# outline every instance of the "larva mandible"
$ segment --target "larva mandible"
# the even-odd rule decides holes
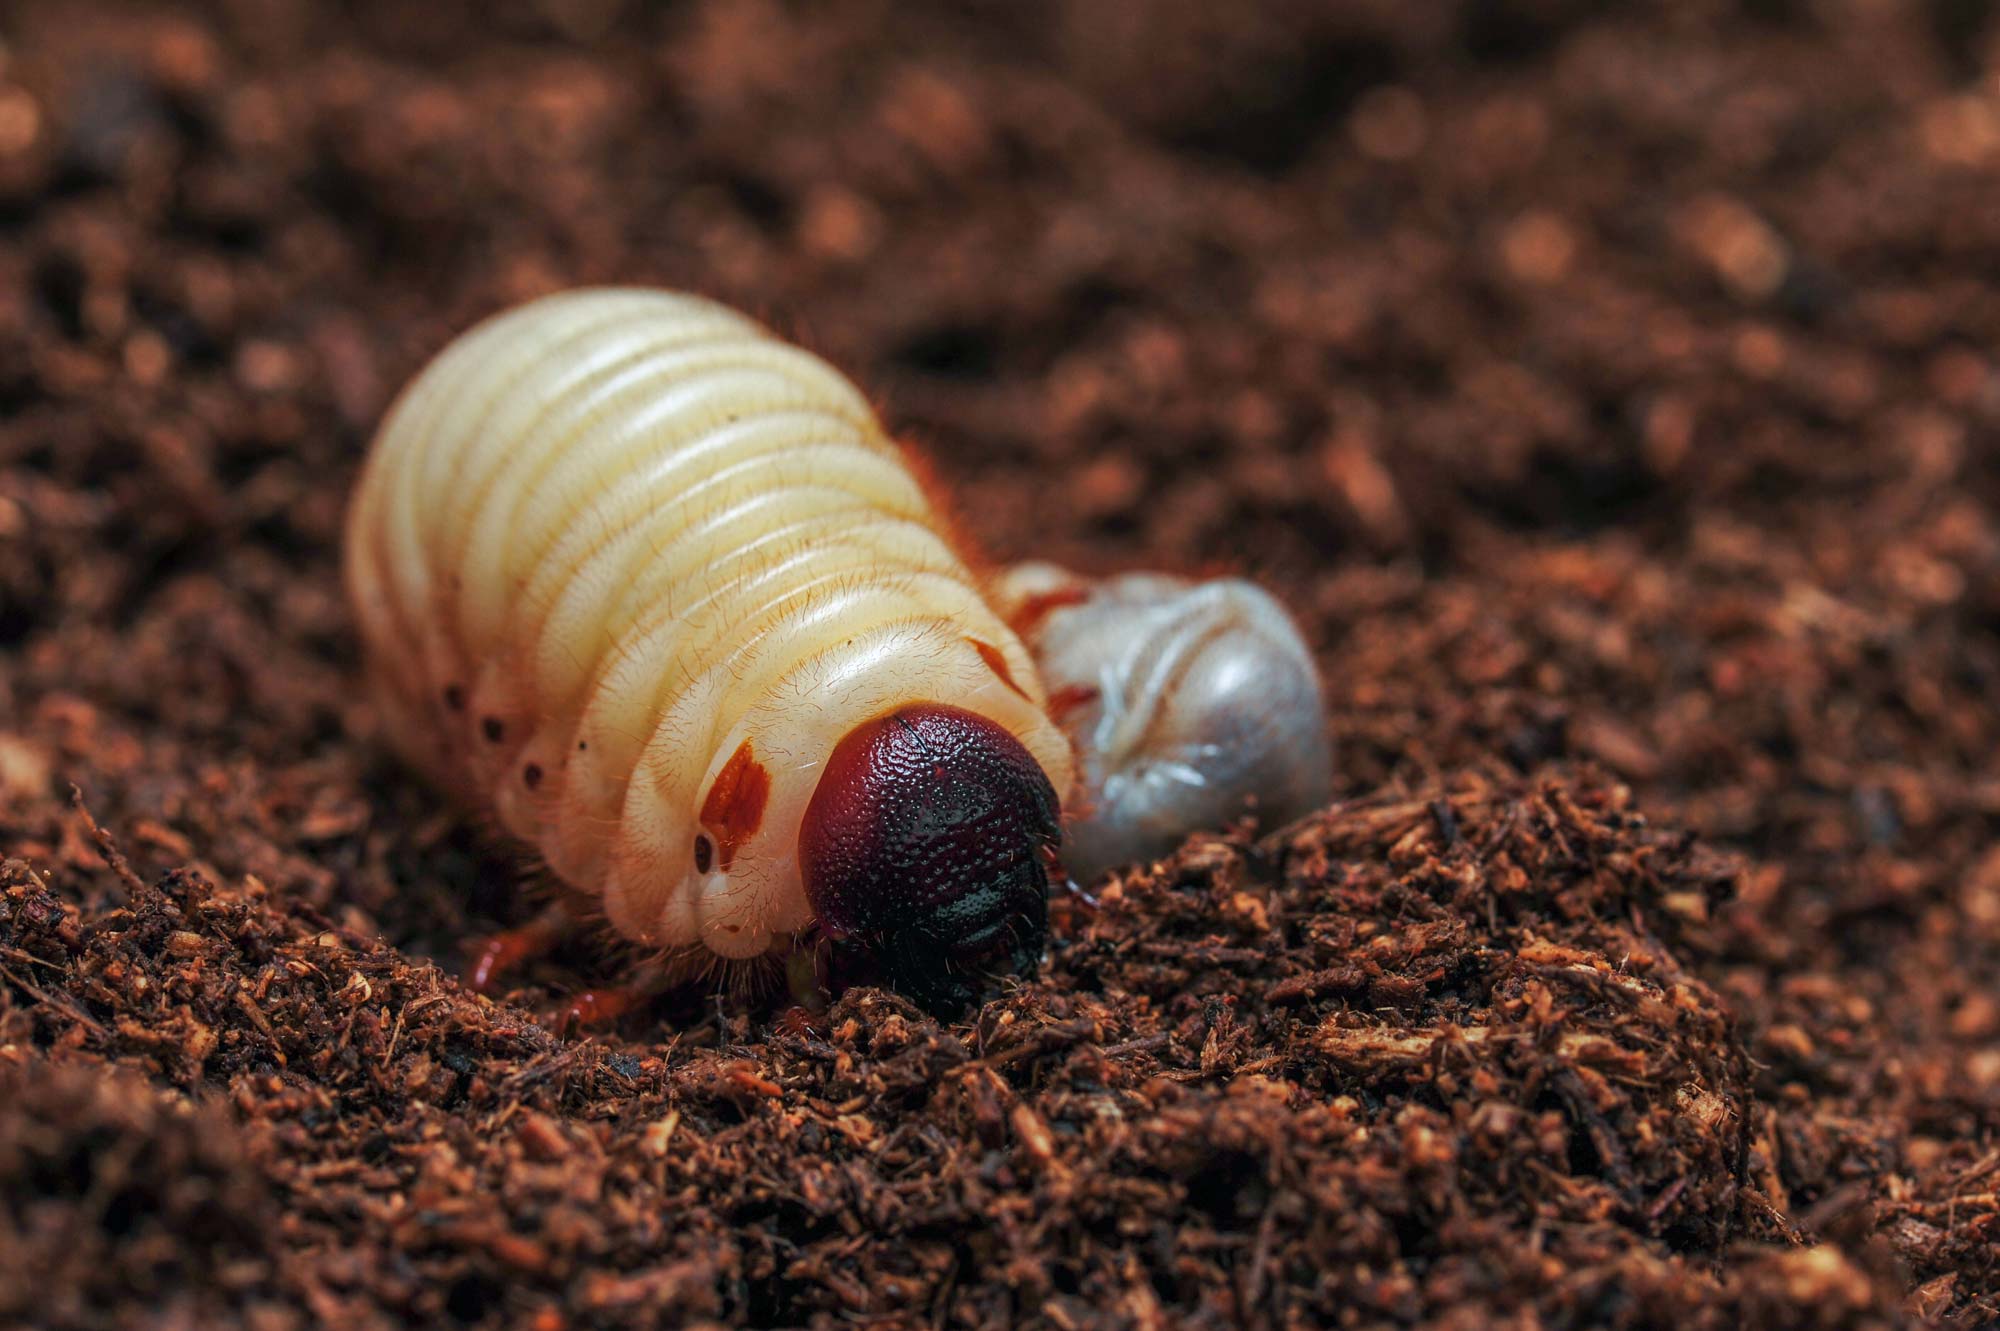
[[[924,490],[860,393],[834,369],[727,308],[694,296],[639,289],[587,289],[545,297],[494,317],[453,341],[405,390],[378,431],[351,506],[345,576],[387,731],[406,756],[447,786],[480,792],[506,831],[537,848],[555,876],[627,938],[666,954],[753,959],[817,927],[848,974],[880,977],[933,1009],[963,1006],[985,974],[1032,972],[1046,941],[1046,886],[1073,767],[1068,741],[1049,718],[1037,669],[949,538]]]
[[[1195,829],[1221,827],[1254,800],[1268,827],[1323,805],[1331,789],[1332,755],[1322,690],[1314,659],[1283,606],[1256,585],[1235,577],[1195,582],[1160,573],[1125,573],[1092,584],[1052,565],[1034,561],[1011,568],[994,587],[994,601],[1029,642],[1055,712],[1073,737],[1084,801],[1067,826],[1064,864],[1083,881],[1107,868],[1165,855]]]

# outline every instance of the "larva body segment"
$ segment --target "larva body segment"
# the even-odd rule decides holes
[[[1092,583],[1044,562],[1014,566],[996,584],[994,599],[1032,647],[1055,713],[1073,737],[1083,798],[1070,826],[1064,863],[1084,880],[1109,867],[1165,855],[1191,831],[1222,826],[1254,803],[1268,826],[1307,812],[1329,798],[1333,754],[1318,669],[1294,623],[1275,599],[1252,583],[1232,578],[1195,582],[1159,573],[1127,573]]]
[[[824,839],[842,828],[875,830],[859,795],[814,799],[822,770],[844,738],[880,718],[941,711],[970,716],[969,731],[996,752],[1016,745],[1047,780],[1050,823],[999,857],[1010,875],[1054,836],[1052,807],[1072,780],[1068,742],[1048,718],[1037,670],[946,536],[923,489],[859,392],[831,367],[715,303],[666,292],[606,288],[550,296],[492,318],[449,345],[406,390],[380,428],[350,511],[346,576],[388,732],[407,756],[447,785],[481,794],[507,831],[538,848],[560,880],[601,906],[618,932],[647,946],[751,958],[817,919],[798,845],[810,805]],[[1037,791],[1020,817],[1040,819]]]

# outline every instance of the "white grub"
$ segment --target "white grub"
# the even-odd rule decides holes
[[[757,957],[815,921],[799,865],[799,826],[832,750],[862,723],[917,703],[950,703],[1019,739],[1061,797],[1070,781],[1068,744],[1046,716],[1030,656],[987,604],[919,481],[858,390],[830,366],[722,306],[689,295],[636,289],[588,289],[550,296],[496,316],[453,341],[405,390],[381,427],[352,502],[346,578],[386,733],[407,757],[538,851],[554,874],[634,943],[738,960]]]

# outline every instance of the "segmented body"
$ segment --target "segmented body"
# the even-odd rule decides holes
[[[799,823],[831,750],[858,725],[909,703],[950,703],[1005,728],[1065,793],[1072,777],[1069,744],[1047,717],[1037,672],[1019,640],[992,610],[913,472],[860,393],[832,367],[719,305],[683,294],[607,288],[551,296],[495,317],[450,344],[404,393],[381,428],[351,508],[347,576],[388,733],[406,754],[449,786],[479,792],[507,831],[538,848],[557,877],[597,903],[622,935],[662,950],[701,946],[725,958],[753,957],[813,920],[799,868]]]

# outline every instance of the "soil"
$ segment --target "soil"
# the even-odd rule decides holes
[[[205,10],[13,0],[0,40],[0,1324],[63,1327],[930,1325],[1892,1326],[2000,1318],[2000,286],[2000,26],[1964,0],[1688,0],[1607,8],[1566,0],[885,4],[225,0]],[[1226,828],[1065,903],[1045,974],[951,1025],[875,989],[851,991],[820,1021],[693,992],[576,1039],[555,1030],[566,996],[618,974],[615,949],[572,946],[494,1002],[455,984],[466,945],[533,912],[521,861],[377,744],[337,576],[343,498],[385,401],[457,329],[533,293],[601,280],[694,287],[762,315],[848,369],[935,466],[990,557],[1250,572],[1294,607],[1322,654],[1340,750],[1337,802],[1288,829]]]

